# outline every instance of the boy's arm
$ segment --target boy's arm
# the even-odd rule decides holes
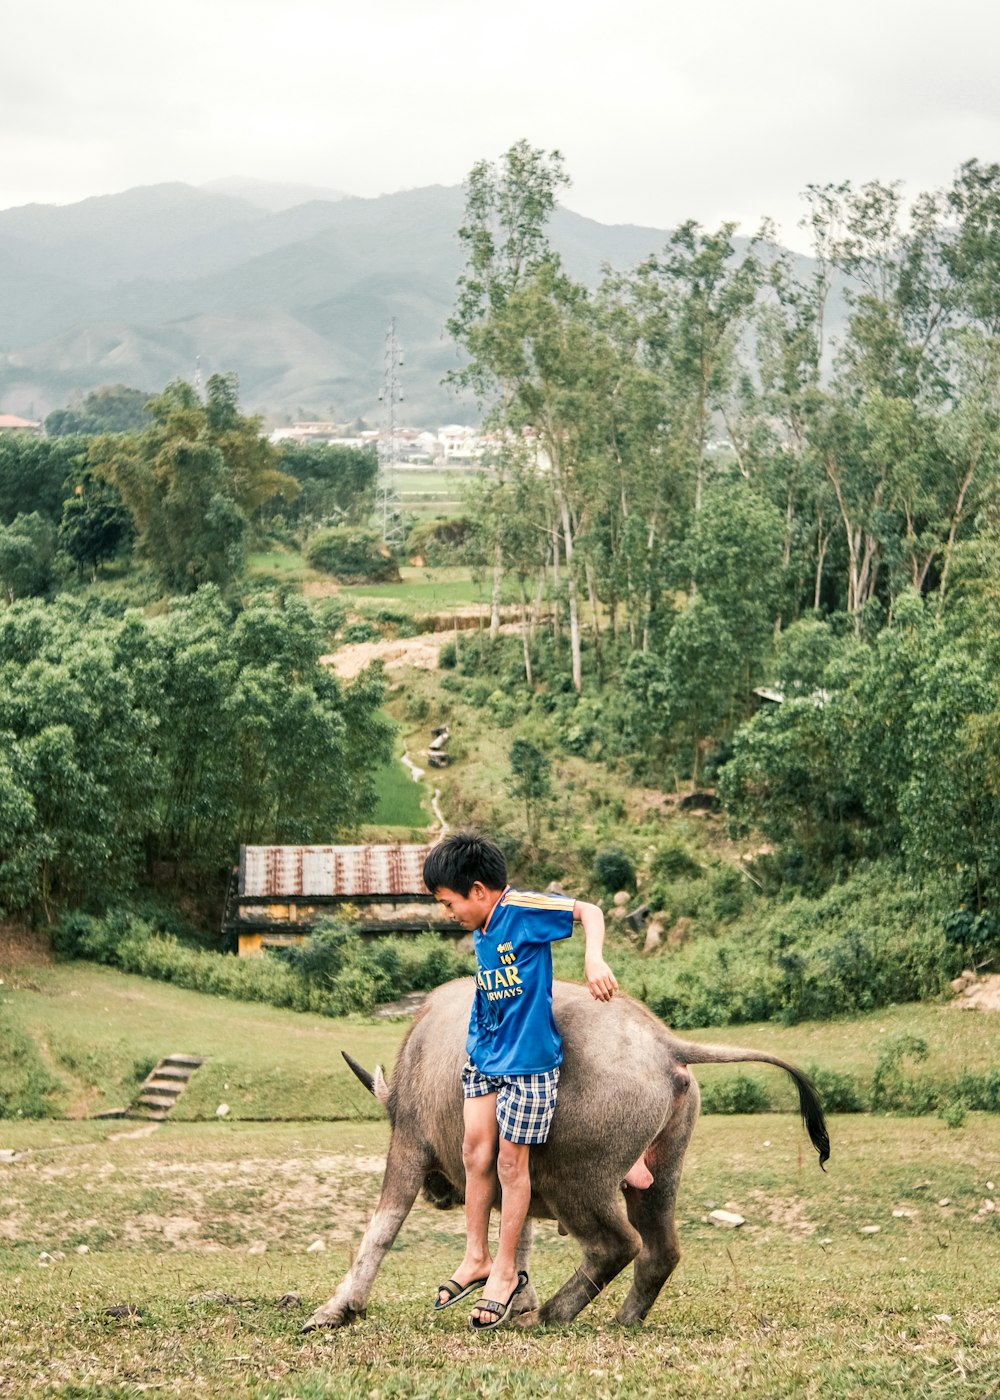
[[[574,902],[573,917],[581,923],[585,936],[585,975],[589,990],[596,1000],[610,1001],[618,988],[618,983],[612,970],[603,957],[605,926],[603,911],[595,904],[578,900]]]

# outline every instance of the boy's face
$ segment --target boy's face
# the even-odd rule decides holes
[[[434,891],[435,897],[444,907],[452,919],[465,929],[472,931],[482,927],[500,895],[500,891],[490,891],[481,882],[477,881],[472,885],[468,895],[464,896],[447,887],[439,886]]]

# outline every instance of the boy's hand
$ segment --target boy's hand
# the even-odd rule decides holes
[[[617,980],[609,965],[602,958],[588,959],[585,963],[585,975],[588,987],[593,997],[600,1001],[609,1002],[615,993],[619,989]]]

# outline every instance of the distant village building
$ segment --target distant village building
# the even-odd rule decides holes
[[[479,428],[458,424],[441,426],[436,431],[403,426],[395,429],[394,440],[395,460],[401,466],[476,466],[497,458],[505,444],[505,434],[495,432],[484,433]],[[369,428],[353,433],[351,425],[320,421],[301,421],[272,431],[268,435],[270,443],[329,444],[384,449],[388,435],[385,429]],[[549,463],[531,430],[523,430],[520,436],[542,471]]]
[[[26,419],[12,414],[0,414],[0,434],[20,434],[34,436],[44,436],[43,422]]]
[[[485,443],[478,430],[464,425],[449,425],[438,429],[438,439],[441,450],[441,457],[445,463],[452,462],[471,462],[481,460],[485,450]]]
[[[363,932],[373,933],[438,931],[454,934],[457,926],[440,916],[436,901],[423,884],[422,868],[431,845],[400,843],[340,846],[241,846],[239,866],[233,871],[223,919],[223,933],[236,937],[240,956],[258,956],[267,948],[300,944],[323,918],[343,912]]]
[[[291,427],[276,428],[269,435],[269,441],[276,445],[282,442],[294,442],[300,444],[318,444],[323,445],[334,443],[341,445],[359,446],[363,445],[361,438],[351,434],[350,425],[337,423],[330,421],[302,421],[293,423]]]

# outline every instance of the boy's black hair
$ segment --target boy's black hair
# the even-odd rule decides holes
[[[507,885],[507,866],[503,853],[493,841],[474,832],[466,831],[453,834],[432,847],[425,860],[423,868],[424,882],[431,894],[442,888],[451,889],[463,897],[468,896],[474,883],[478,881],[490,890],[501,890]]]

